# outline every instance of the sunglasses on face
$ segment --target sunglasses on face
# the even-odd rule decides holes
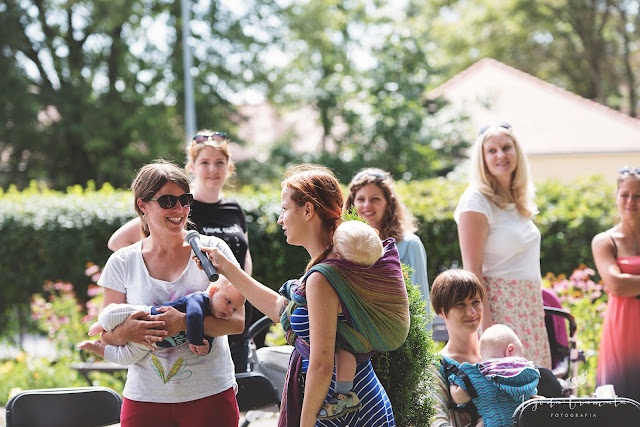
[[[626,166],[623,167],[619,169],[619,175],[633,174],[636,175],[640,176],[640,167],[635,167],[637,168]]]
[[[495,126],[496,127],[500,127],[511,131],[512,127],[509,123],[503,122],[500,123],[488,125],[483,126],[479,131],[478,135],[482,135],[490,128]]]
[[[171,195],[164,195],[157,198],[152,198],[148,200],[153,201],[157,201],[159,205],[162,209],[172,209],[179,201],[182,207],[188,207],[192,204],[193,200],[193,195],[190,193],[185,193],[179,196]]]
[[[226,133],[222,132],[216,132],[210,135],[202,135],[198,134],[193,137],[192,141],[196,143],[215,142],[221,142],[226,141],[227,137]]]

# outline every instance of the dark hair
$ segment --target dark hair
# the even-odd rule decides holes
[[[417,229],[415,219],[405,206],[398,198],[394,187],[394,183],[393,179],[389,173],[377,168],[366,168],[356,174],[349,185],[347,198],[344,205],[344,210],[349,211],[354,204],[356,193],[365,186],[372,183],[378,186],[383,192],[387,204],[379,231],[381,239],[385,239],[392,237],[398,241],[403,241],[405,232],[415,232]]]
[[[149,228],[143,213],[137,205],[137,200],[148,201],[168,182],[173,182],[183,189],[187,194],[190,190],[188,179],[183,169],[173,163],[160,159],[142,167],[130,186],[134,196],[134,208],[141,221],[141,232],[146,238],[150,233]]]
[[[439,274],[433,282],[430,292],[430,298],[435,313],[447,315],[451,308],[456,304],[470,297],[478,297],[482,300],[485,295],[485,291],[480,281],[475,274],[469,271],[460,269],[450,269]]]
[[[341,222],[343,199],[343,192],[337,179],[330,169],[325,167],[311,164],[302,164],[289,167],[281,184],[282,188],[286,187],[292,189],[291,199],[294,204],[299,207],[303,206],[308,202],[312,203],[318,216],[322,221],[323,229],[331,236]],[[307,270],[326,257],[332,248],[332,243],[322,254],[311,260],[307,266]]]

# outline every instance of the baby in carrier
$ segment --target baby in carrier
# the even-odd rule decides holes
[[[333,239],[336,258],[341,258],[359,266],[368,267],[373,265],[383,256],[383,245],[376,230],[362,221],[351,220],[343,222],[335,231]],[[337,348],[335,353],[336,375],[336,387],[334,395],[330,402],[325,404],[318,415],[318,419],[331,419],[340,417],[351,411],[358,410],[362,405],[356,394],[352,391],[354,378],[357,366],[355,356],[344,349]]]
[[[540,374],[533,363],[523,357],[524,353],[523,346],[520,340],[511,328],[502,324],[496,324],[485,330],[480,339],[480,351],[483,362],[475,364],[464,363],[458,364],[448,363],[448,367],[451,396],[455,403],[462,407],[472,399],[476,407],[485,427],[502,426],[512,426],[512,415],[519,404],[536,394]]]

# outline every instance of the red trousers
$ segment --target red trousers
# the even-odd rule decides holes
[[[135,401],[124,398],[121,414],[121,427],[203,427],[215,426],[224,427],[237,427],[239,423],[239,411],[233,387],[225,391],[202,399],[180,403],[160,403]]]

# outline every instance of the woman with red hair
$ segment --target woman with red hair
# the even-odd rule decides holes
[[[276,322],[282,321],[289,342],[294,345],[284,390],[279,421],[279,426],[395,426],[393,411],[385,390],[374,372],[369,359],[375,352],[399,346],[407,336],[409,320],[407,298],[397,251],[393,241],[385,241],[385,250],[381,259],[371,267],[360,269],[347,261],[334,258],[332,241],[333,233],[342,220],[343,194],[337,179],[329,169],[313,165],[298,165],[289,170],[282,184],[282,211],[278,220],[289,244],[304,247],[311,258],[305,275],[299,280],[289,280],[282,288],[279,294],[259,283],[224,258],[216,249],[202,249],[209,253],[214,264],[252,304]],[[317,420],[318,413],[325,403],[331,400],[335,386],[334,358],[336,346],[355,352],[358,363],[352,389],[361,401],[363,407],[338,418]],[[395,318],[383,319],[384,313],[396,312]],[[378,328],[374,333],[367,328]],[[380,294],[386,300],[380,301]]]

